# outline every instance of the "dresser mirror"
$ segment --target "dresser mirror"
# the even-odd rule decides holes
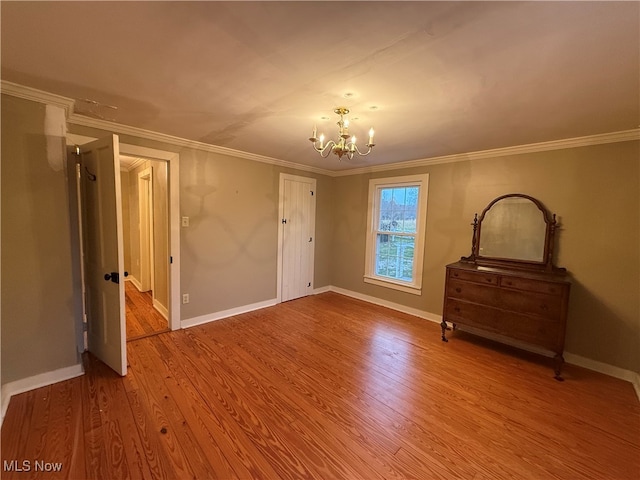
[[[553,241],[556,225],[555,214],[551,217],[541,202],[534,198],[523,194],[515,193],[501,196],[495,199],[484,209],[479,218],[475,216],[473,225],[472,254],[468,257],[463,257],[462,261],[470,261],[478,264],[493,265],[507,264],[538,269],[543,268],[552,269],[552,257]]]

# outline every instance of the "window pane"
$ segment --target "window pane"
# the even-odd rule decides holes
[[[375,263],[375,268],[376,274],[382,276],[410,282],[413,280],[414,238],[400,235],[378,234],[377,239]]]
[[[416,223],[417,203],[419,192],[419,186],[406,187],[382,188],[379,190],[380,202],[378,230],[382,231],[408,233],[416,233]]]

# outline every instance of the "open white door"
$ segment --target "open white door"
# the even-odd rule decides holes
[[[84,246],[84,258],[86,286],[86,302],[88,350],[120,375],[126,375],[126,334],[125,309],[123,241],[119,149],[119,140],[117,134],[81,146],[81,177],[83,212],[82,227]]]

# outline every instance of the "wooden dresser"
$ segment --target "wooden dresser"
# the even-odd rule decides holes
[[[443,341],[447,341],[445,334],[448,322],[455,328],[459,325],[466,325],[478,330],[505,337],[536,346],[555,353],[555,376],[560,380],[562,364],[570,284],[564,271],[532,271],[502,266],[493,266],[489,267],[461,261],[446,266],[446,274],[443,319],[441,324]]]

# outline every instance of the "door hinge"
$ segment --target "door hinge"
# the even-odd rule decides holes
[[[311,236],[309,239],[309,242],[313,242],[311,241],[313,240]]]
[[[310,191],[311,196],[314,196],[314,191]]]
[[[287,220],[283,218],[281,221],[282,224],[286,224],[287,222]]]
[[[170,264],[173,264],[173,258],[174,257],[170,256]]]
[[[308,287],[311,287],[311,282],[309,282],[308,285]]]

